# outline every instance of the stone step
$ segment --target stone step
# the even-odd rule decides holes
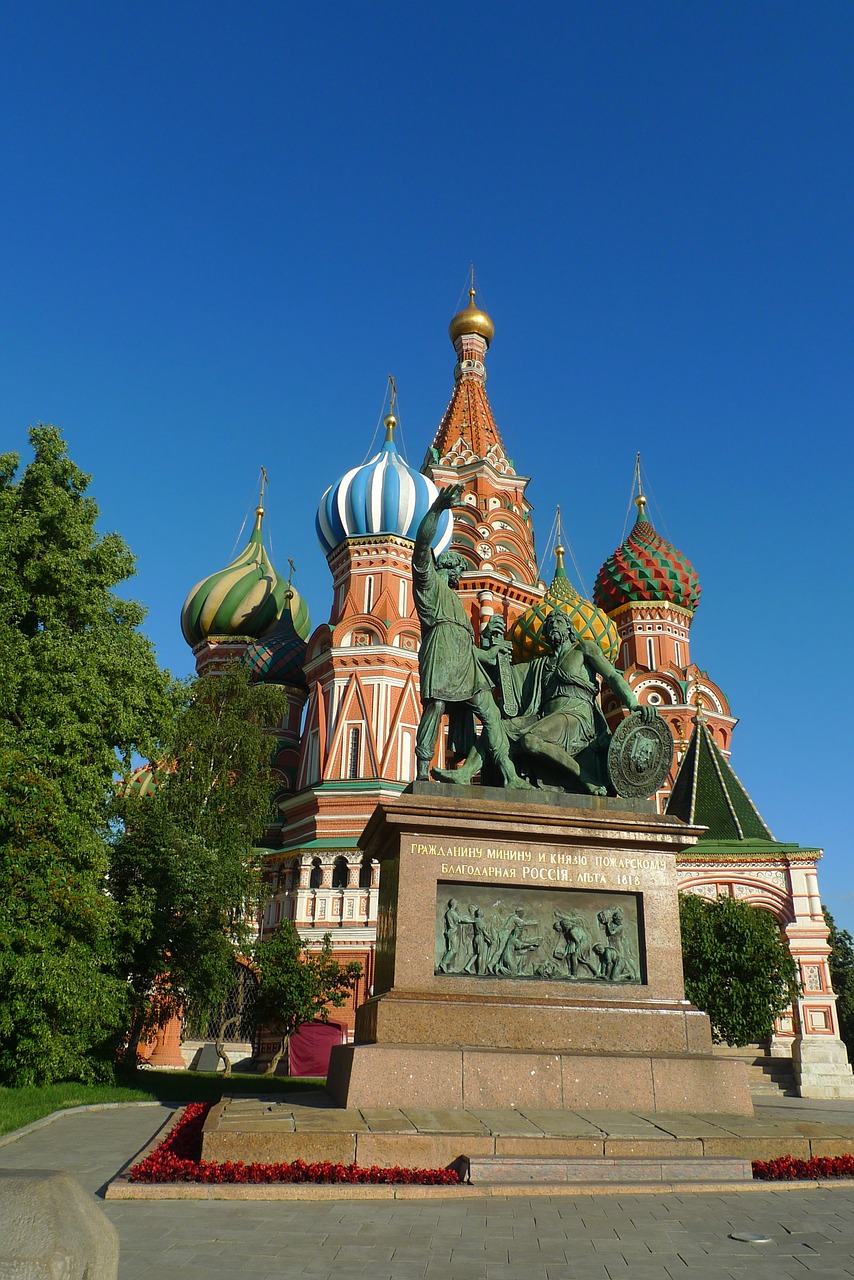
[[[481,1185],[500,1185],[576,1183],[592,1184],[603,1183],[639,1184],[659,1182],[666,1183],[732,1183],[752,1181],[751,1160],[739,1158],[688,1158],[654,1159],[633,1157],[589,1159],[550,1157],[479,1156],[470,1158],[462,1157],[454,1164],[462,1180]]]
[[[767,1055],[756,1055],[750,1062],[748,1069],[748,1080],[751,1094],[755,1096],[799,1096],[791,1059],[774,1057]]]

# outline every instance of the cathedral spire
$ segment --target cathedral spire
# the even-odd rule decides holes
[[[475,304],[476,292],[472,278],[468,306],[454,315],[449,326],[449,334],[458,357],[454,371],[455,387],[450,403],[441,421],[427,461],[440,464],[452,455],[465,457],[466,461],[488,461],[504,474],[513,474],[512,462],[507,458],[485,390],[486,377],[485,356],[494,336],[495,328],[491,317]]]
[[[512,460],[507,456],[486,393],[485,355],[494,335],[494,325],[489,315],[475,304],[476,293],[473,278],[467,307],[455,314],[448,329],[457,355],[454,392],[421,469],[441,488],[458,482],[465,487],[461,502],[454,510],[453,547],[470,561],[473,571],[494,576],[494,581],[538,588],[539,578],[530,513],[531,508],[524,494],[529,478],[517,475]]]

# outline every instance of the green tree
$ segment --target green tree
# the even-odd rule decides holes
[[[23,756],[0,744],[0,1084],[17,1085],[74,1079],[90,1082],[109,1074],[116,1040],[126,1016],[125,986],[112,975],[113,905],[103,889],[105,859],[98,865],[91,856],[88,831],[79,817],[69,812],[59,787]]]
[[[247,951],[256,932],[262,887],[257,843],[270,819],[273,785],[269,767],[272,741],[264,726],[276,723],[285,711],[284,692],[276,687],[251,684],[247,670],[232,662],[215,674],[204,674],[186,687],[185,698],[161,743],[155,790],[146,797],[128,789],[116,800],[118,826],[113,845],[110,881],[123,927],[123,970],[133,1007],[127,1055],[134,1060],[139,1039],[159,1019],[187,1003],[201,1019],[220,1008],[234,981],[236,956]]]
[[[686,996],[710,1017],[714,1042],[740,1046],[764,1039],[773,1032],[775,1018],[790,1005],[798,990],[797,967],[774,919],[769,913],[727,895],[710,902],[694,894],[681,894],[680,917]]]
[[[40,426],[29,433],[35,457],[19,475],[19,455],[0,455],[0,1082],[13,1085],[74,1078],[89,1079],[109,1071],[110,1048],[126,1015],[126,991],[113,972],[116,914],[107,888],[107,810],[116,771],[155,741],[169,698],[169,680],[158,668],[149,642],[136,631],[144,610],[113,591],[133,573],[134,559],[118,534],[96,532],[97,504],[85,494],[90,480],[70,460],[56,428]]]
[[[330,934],[324,935],[320,952],[312,951],[303,944],[295,927],[286,919],[271,936],[257,945],[254,955],[261,984],[254,1007],[256,1023],[279,1036],[279,1045],[267,1069],[267,1074],[274,1074],[285,1051],[290,1036],[301,1024],[318,1018],[328,1022],[329,1006],[341,1007],[355,988],[362,971],[361,963],[353,961],[343,965],[333,958]]]
[[[29,433],[35,456],[17,480],[19,457],[15,454],[0,455],[0,740],[38,764],[43,776],[56,781],[69,811],[80,816],[89,828],[89,844],[100,841],[106,805],[111,797],[117,764],[129,767],[134,751],[146,752],[157,738],[168,703],[168,678],[158,669],[149,640],[137,633],[145,612],[138,603],[120,598],[113,589],[134,574],[134,558],[118,533],[97,534],[98,505],[86,493],[90,480],[69,458],[57,428],[40,425]]]
[[[850,1057],[854,1056],[854,939],[849,931],[837,927],[833,917],[826,907],[823,907],[824,918],[828,928],[831,951],[829,958],[829,966],[832,985],[837,998],[837,1011],[840,1028],[840,1036],[846,1046]]]

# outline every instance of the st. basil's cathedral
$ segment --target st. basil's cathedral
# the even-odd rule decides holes
[[[637,518],[629,534],[598,570],[592,602],[581,598],[564,570],[564,547],[556,546],[556,572],[548,586],[540,579],[527,486],[506,451],[486,393],[486,358],[495,327],[470,290],[469,305],[452,318],[449,331],[456,355],[453,393],[419,472],[397,452],[394,413],[385,418],[385,441],[374,458],[345,472],[320,498],[315,530],[331,571],[330,619],[312,629],[306,606],[292,583],[277,573],[264,546],[261,505],[248,546],[233,562],[196,585],[185,602],[180,624],[200,672],[235,657],[249,663],[254,679],[283,685],[289,698],[286,719],[274,730],[278,817],[264,839],[270,894],[263,922],[265,932],[290,918],[309,947],[331,934],[336,957],[361,962],[363,973],[351,1007],[334,1015],[352,1031],[355,1006],[372,993],[379,868],[364,861],[357,842],[377,803],[400,793],[415,776],[415,736],[421,713],[418,666],[419,628],[412,597],[411,560],[416,529],[441,487],[463,484],[461,503],[443,517],[433,544],[436,554],[450,545],[469,562],[458,589],[477,637],[490,616],[501,615],[518,662],[547,652],[541,637],[544,621],[554,609],[566,613],[580,638],[595,642],[624,676],[641,704],[653,704],[669,726],[675,743],[674,768],[655,798],[658,809],[708,829],[699,842],[679,858],[679,889],[711,898],[729,894],[769,911],[779,923],[799,968],[802,992],[790,1014],[779,1021],[769,1055],[791,1060],[796,1088],[806,1097],[854,1096],[854,1083],[841,1039],[828,966],[829,948],[816,875],[821,850],[776,841],[729,763],[735,719],[724,691],[691,659],[690,629],[700,597],[700,582],[689,560],[658,533],[648,517],[638,469]],[[612,731],[626,713],[606,688],[601,707]],[[457,762],[441,734],[434,765],[447,768]]]

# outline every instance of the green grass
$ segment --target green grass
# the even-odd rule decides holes
[[[0,1134],[8,1133],[58,1110],[97,1103],[157,1101],[176,1102],[217,1101],[224,1092],[243,1094],[269,1094],[297,1090],[315,1090],[321,1087],[318,1081],[277,1076],[270,1077],[242,1072],[233,1074],[227,1082],[221,1074],[196,1072],[143,1070],[119,1073],[116,1084],[86,1085],[67,1083],[16,1088],[0,1088]]]

